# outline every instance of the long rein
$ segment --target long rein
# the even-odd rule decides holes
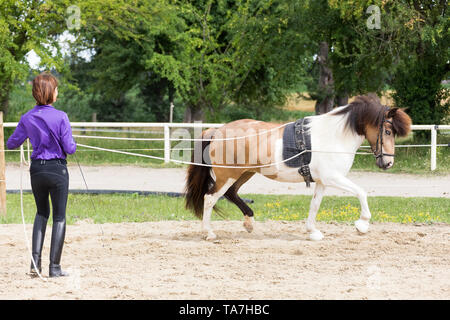
[[[363,152],[328,151],[320,150],[306,150],[289,158],[279,161],[263,165],[247,166],[216,165],[195,162],[172,159],[170,157],[169,161],[180,164],[202,166],[207,167],[230,168],[243,169],[262,168],[274,166],[287,162],[299,156],[305,152],[318,153],[329,153],[346,154],[373,155],[373,153]],[[294,122],[288,122],[274,128],[257,133],[238,137],[220,138],[204,138],[182,139],[173,139],[179,141],[226,141],[242,139],[258,136],[274,131],[278,130]],[[93,146],[77,143],[77,145],[83,147],[94,150],[103,151],[147,158],[157,160],[165,161],[166,158],[118,150]],[[135,140],[132,138],[111,137],[111,139],[122,140]],[[74,135],[74,137],[87,138],[98,138],[95,136],[84,136]],[[146,138],[140,138],[140,140],[144,140]]]

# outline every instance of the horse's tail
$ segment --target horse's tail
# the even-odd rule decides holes
[[[201,219],[203,217],[204,199],[205,194],[208,192],[214,183],[214,180],[211,174],[212,167],[191,164],[188,168],[185,190],[185,205],[186,209],[192,210],[197,217]],[[194,151],[192,155],[191,162],[194,162],[195,158],[195,153],[201,151],[201,164],[207,164],[204,158],[204,151],[209,145],[211,141],[210,140],[196,141]],[[202,139],[211,139],[216,129],[209,129],[202,132]]]

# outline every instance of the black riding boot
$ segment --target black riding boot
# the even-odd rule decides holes
[[[32,258],[30,270],[30,275],[37,275],[36,268],[39,273],[41,273],[41,256],[45,235],[47,223],[48,219],[43,216],[39,214],[36,214],[33,227],[32,242]]]
[[[53,223],[52,231],[51,244],[50,255],[49,276],[52,277],[68,276],[68,274],[61,269],[60,263],[64,241],[65,235],[66,226],[66,222],[65,220]]]

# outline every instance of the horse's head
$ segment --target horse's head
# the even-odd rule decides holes
[[[390,108],[384,105],[380,111],[380,115],[377,120],[377,125],[368,125],[366,128],[366,138],[370,144],[375,157],[377,166],[382,169],[386,170],[392,167],[394,163],[395,149],[395,136],[405,136],[410,132],[411,124],[411,119],[402,109],[396,108]]]
[[[394,163],[395,149],[395,136],[405,136],[411,131],[411,119],[402,109],[385,106],[381,104],[380,100],[376,95],[369,95],[363,96],[359,96],[347,106],[334,113],[336,115],[346,115],[346,125],[352,132],[365,137],[369,142],[375,157],[377,166],[386,170],[392,167]]]

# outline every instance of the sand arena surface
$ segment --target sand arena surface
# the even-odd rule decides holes
[[[174,221],[96,225],[85,220],[75,225],[68,225],[62,265],[72,275],[68,278],[48,279],[48,259],[51,228],[48,228],[43,253],[43,273],[48,282],[27,276],[30,263],[22,225],[0,225],[0,260],[3,264],[0,279],[0,299],[450,299],[450,224],[406,225],[390,223],[374,223],[367,235],[359,235],[352,224],[317,223],[326,238],[318,243],[307,240],[304,222],[284,222],[278,221],[256,222],[254,232],[250,234],[245,231],[241,221],[213,221],[212,225],[219,239],[214,242],[204,241],[200,221]],[[31,238],[31,225],[27,225],[28,238]]]

